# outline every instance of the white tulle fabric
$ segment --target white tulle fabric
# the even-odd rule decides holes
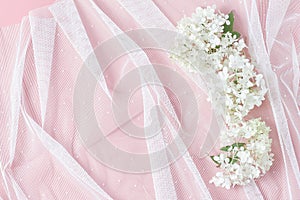
[[[0,124],[1,137],[0,162],[1,178],[0,195],[2,199],[155,199],[163,200],[180,199],[250,199],[298,199],[300,192],[300,172],[299,168],[300,146],[300,102],[299,39],[300,5],[297,0],[285,1],[270,0],[266,2],[256,1],[213,2],[207,1],[196,2],[191,0],[184,4],[179,1],[174,2],[145,0],[141,1],[123,0],[112,1],[100,0],[60,0],[50,6],[30,12],[29,17],[25,17],[21,24],[0,29],[0,62],[1,68],[0,91],[1,107]],[[134,29],[157,28],[171,31],[175,31],[175,22],[185,14],[191,13],[198,6],[204,6],[215,3],[222,12],[233,10],[237,13],[237,26],[249,45],[249,53],[257,63],[258,69],[264,76],[269,89],[267,99],[261,108],[252,114],[263,117],[272,128],[273,148],[275,155],[274,165],[266,176],[245,186],[227,190],[216,188],[208,182],[217,170],[207,155],[213,153],[218,137],[218,121],[206,100],[205,89],[205,78],[186,73],[168,59],[167,52],[162,55],[141,48],[139,43],[123,32]],[[142,85],[140,102],[142,112],[143,124],[148,124],[150,120],[161,130],[156,136],[146,138],[144,146],[149,156],[150,164],[154,168],[162,163],[170,161],[170,165],[150,173],[132,174],[114,170],[104,165],[94,157],[81,141],[74,121],[72,96],[77,76],[83,63],[89,58],[88,68],[98,80],[99,86],[95,90],[95,107],[99,109],[97,118],[103,126],[110,124],[108,112],[112,99],[111,91],[117,79],[121,79],[130,70],[137,68]],[[150,84],[150,80],[162,84],[166,82],[157,75],[154,65],[159,60],[175,70],[179,71],[199,94],[198,102],[205,111],[199,111],[200,119],[198,131],[193,144],[189,147],[181,140],[176,140],[176,147],[185,153],[175,161],[165,152],[157,158],[152,153],[167,146],[179,134],[176,127],[184,125],[175,108],[174,101],[164,88]],[[117,41],[124,49],[130,51],[117,65],[117,71],[104,72],[94,50],[99,44],[121,34],[126,35]],[[111,134],[116,127],[112,125],[107,136],[111,140],[132,151],[143,151],[133,145],[134,143],[123,136]],[[171,44],[164,44],[164,38],[156,38],[154,32],[146,32],[156,43],[157,47],[169,48]],[[159,113],[162,113],[166,127],[162,129]],[[148,136],[153,134],[146,128],[144,134]],[[158,105],[167,111],[162,112],[154,105]]]

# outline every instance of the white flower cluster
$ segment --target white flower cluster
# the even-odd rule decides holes
[[[221,133],[221,144],[227,146],[220,148],[224,153],[211,157],[218,167],[224,171],[218,173],[212,178],[211,182],[218,186],[229,188],[236,185],[244,185],[252,179],[257,178],[268,171],[273,162],[273,155],[271,152],[271,144],[272,140],[269,137],[270,128],[259,118],[246,121],[244,119],[253,108],[261,105],[267,90],[262,74],[257,73],[253,64],[246,56],[244,52],[246,45],[243,39],[239,39],[240,34],[233,30],[233,12],[227,15],[215,12],[215,6],[204,8],[199,7],[191,17],[185,17],[179,22],[177,27],[179,34],[171,57],[177,61],[190,72],[202,74],[205,79],[208,91],[209,98],[215,110],[224,117],[227,129]]]
[[[244,185],[250,182],[252,179],[257,178],[262,174],[265,174],[270,168],[272,164],[273,160],[273,155],[271,152],[271,145],[272,141],[269,137],[270,128],[259,118],[255,118],[245,122],[238,126],[230,129],[225,133],[221,134],[221,140],[226,143],[226,142],[232,144],[221,148],[223,152],[216,156],[210,157],[217,163],[219,168],[223,170],[222,172],[218,172],[215,177],[212,178],[210,182],[218,186],[224,187],[228,189],[232,186],[239,185]]]

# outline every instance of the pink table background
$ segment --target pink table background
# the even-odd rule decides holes
[[[72,168],[57,158],[64,155],[57,155],[46,148],[34,131],[28,128],[26,121],[21,114],[19,125],[15,156],[12,165],[6,168],[5,174],[0,177],[0,197],[7,199],[7,192],[3,186],[4,181],[9,180],[9,190],[13,191],[14,184],[18,184],[28,199],[95,199],[95,190],[90,186],[84,187],[81,181],[87,179],[75,179],[80,176],[90,178],[114,199],[154,199],[155,195],[151,175],[134,175],[117,172],[104,166],[92,157],[82,145],[76,133],[72,115],[72,91],[76,76],[81,66],[80,56],[67,37],[61,26],[57,24],[55,35],[54,55],[48,98],[48,108],[44,127],[37,127],[41,122],[38,89],[34,54],[32,42],[25,48],[25,44],[20,43],[21,49],[27,51],[22,88],[26,97],[23,105],[37,125],[36,131],[44,136],[51,136],[79,165]],[[265,199],[289,199],[289,184],[294,197],[299,200],[299,191],[290,166],[300,164],[299,124],[300,118],[297,114],[300,96],[299,83],[293,88],[297,91],[296,95],[288,91],[292,87],[290,82],[296,74],[291,69],[294,65],[291,61],[291,48],[283,49],[291,44],[290,37],[295,44],[295,54],[299,54],[299,25],[299,20],[291,21],[294,17],[298,19],[295,13],[299,13],[300,7],[298,1],[292,0],[283,25],[276,39],[283,43],[275,43],[273,50],[270,54],[273,71],[279,79],[280,96],[286,105],[287,118],[290,130],[278,132],[275,122],[269,99],[254,113],[265,119],[272,129],[273,149],[275,156],[275,161],[270,171],[263,177],[255,182]],[[2,29],[4,34],[0,35],[0,50],[4,49],[4,56],[0,55],[0,68],[3,61],[5,67],[1,75],[0,82],[1,100],[0,108],[9,114],[0,116],[0,141],[3,158],[1,162],[5,163],[10,158],[8,137],[10,133],[8,127],[11,102],[5,91],[9,90],[13,74],[14,61],[16,56],[17,38],[21,26],[16,26],[6,30]],[[173,24],[185,15],[192,13],[197,6],[205,6],[214,2],[222,12],[236,11],[236,18],[237,30],[249,41],[247,18],[243,1],[215,0],[185,0],[152,0]],[[209,179],[213,176],[215,171],[214,164],[208,159],[203,159],[198,156],[199,145],[195,142],[189,151],[197,168],[209,190],[213,199],[223,200],[242,199],[247,199],[245,192],[242,187],[237,187],[229,191],[208,184]],[[96,47],[98,43],[112,36],[107,26],[91,7],[86,0],[75,0],[76,5],[82,21],[92,46]],[[20,23],[22,16],[26,16],[30,10],[51,4],[54,0],[34,0],[18,2],[14,0],[1,0],[0,7],[0,26],[7,26],[13,24]],[[95,0],[97,6],[102,10],[124,31],[143,27],[134,20],[116,0]],[[179,199],[198,199],[202,194],[196,184],[193,184],[190,171],[184,172],[182,165],[173,165],[172,171],[178,179],[177,191]],[[283,138],[287,134],[291,135],[296,153],[296,162],[283,165],[283,155],[287,155],[286,149],[280,146],[279,138]],[[261,26],[265,31],[265,19],[268,8],[268,1],[257,1],[260,18]],[[127,144],[129,150],[134,150],[140,147],[131,143],[122,141],[122,137],[112,137],[111,140],[119,144]],[[27,18],[24,23],[24,39],[32,40],[37,39],[30,35],[30,26]],[[155,53],[153,57],[149,56],[151,62],[156,63],[160,62],[169,65],[169,60]],[[47,18],[52,16],[46,7],[35,12],[36,17],[42,15]],[[96,116],[102,120],[109,119],[105,109]],[[86,172],[85,176],[79,173],[73,173],[79,166]],[[107,99],[97,101],[95,107],[99,107]],[[99,97],[105,96],[99,90]],[[202,135],[198,133],[199,141],[201,140]],[[117,82],[117,80],[110,79],[112,83]],[[277,120],[282,117],[277,114]],[[85,49],[80,46],[77,50]],[[141,2],[145,0],[131,0]],[[277,67],[283,62],[281,68]],[[287,174],[291,180],[286,179]],[[288,24],[290,29],[285,28]],[[263,32],[264,36],[268,34]]]
[[[8,26],[14,24],[16,24],[20,22],[23,16],[28,15],[29,11],[39,7],[46,6],[54,2],[54,0],[0,0],[0,26]]]

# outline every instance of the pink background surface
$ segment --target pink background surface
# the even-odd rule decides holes
[[[56,0],[0,0],[0,26],[8,26],[20,22],[23,16],[28,15],[28,12],[33,9],[48,5],[54,2]]]
[[[29,199],[95,199],[95,193],[89,186],[85,187],[71,172],[76,171],[75,175],[82,175],[77,172],[78,166],[66,165],[61,154],[53,153],[45,145],[35,133],[39,132],[43,136],[50,136],[62,147],[87,174],[100,187],[114,199],[156,199],[151,174],[128,174],[117,171],[105,166],[92,156],[82,144],[76,130],[73,115],[72,95],[76,78],[82,64],[78,51],[82,50],[85,46],[74,47],[63,30],[58,24],[56,29],[51,73],[46,117],[44,126],[38,127],[41,122],[36,66],[32,43],[27,47],[24,43],[28,40],[36,40],[30,34],[30,27],[29,22],[25,21],[22,40],[19,45],[17,39],[20,27],[16,26],[5,29],[0,37],[0,48],[5,53],[0,55],[0,68],[3,63],[4,69],[0,74],[0,108],[2,113],[8,113],[0,116],[1,121],[0,126],[1,162],[10,164],[5,170],[4,175],[0,176],[0,196],[4,199],[8,199],[7,192],[4,182],[8,180],[8,190],[13,192],[14,180]],[[280,145],[279,138],[285,136],[278,133],[275,123],[269,99],[251,115],[261,116],[272,129],[273,149],[275,156],[275,161],[270,171],[263,177],[256,181],[257,186],[265,199],[289,199],[288,187],[290,183],[292,192],[296,200],[299,192],[290,166],[299,164],[299,123],[289,124],[289,133],[292,137],[297,158],[296,163],[283,164],[283,155],[288,154]],[[25,96],[22,106],[35,123],[38,128],[32,130],[24,116],[20,115],[15,157],[12,163],[9,163],[9,139],[10,134],[9,127],[5,125],[10,123],[10,109],[13,105],[6,93],[9,89],[13,75],[14,63],[17,57],[17,45],[27,52],[25,62],[22,89]],[[245,5],[238,1],[208,1],[189,0],[185,1],[159,0],[154,0],[154,2],[173,24],[185,15],[191,14],[197,6],[206,6],[212,3],[217,3],[217,8],[223,12],[227,12],[233,9],[236,13],[236,28],[249,42],[248,28],[246,21]],[[290,50],[276,44],[270,54],[270,61],[276,76],[280,78],[278,82],[281,97],[286,105],[287,120],[291,123],[300,121],[300,117],[296,113],[299,108],[299,101],[291,101],[300,97],[289,92],[293,75]],[[207,183],[217,170],[209,158],[200,158],[199,153],[199,143],[203,137],[203,132],[199,132],[195,143],[190,147],[189,152],[213,199],[221,200],[246,199],[246,194],[241,186],[228,191]],[[87,34],[90,42],[93,47],[113,36],[107,26],[91,7],[87,0],[74,0]],[[197,199],[202,195],[189,170],[185,171],[185,163],[181,160],[171,166],[179,199]],[[15,1],[6,2],[2,0],[0,8],[1,26],[18,23],[30,10],[51,3],[52,1],[25,1],[17,5]],[[124,31],[142,27],[115,0],[96,0],[96,5],[104,12]],[[110,102],[104,96],[104,92],[97,88],[95,95],[95,106],[99,111],[95,117],[109,128],[113,128],[111,117],[107,110]],[[121,135],[120,131],[108,138],[113,143],[129,151],[136,151],[141,150],[143,146]],[[296,47],[296,51],[299,52],[299,42],[298,38],[300,27],[295,25],[286,30],[287,24],[283,24],[277,38],[284,44],[290,45],[289,37],[284,37],[292,32]],[[174,68],[179,66],[172,65],[164,55],[154,54],[148,55],[151,62],[156,63],[160,62]],[[267,13],[268,1],[258,4],[261,26],[265,28],[265,13]],[[291,19],[300,9],[296,0],[292,2],[287,12],[287,19]],[[110,71],[108,87],[112,88],[119,78],[116,71]],[[31,14],[38,16],[47,15],[52,16],[47,8],[43,8]],[[287,174],[291,178],[288,185],[286,178]],[[204,107],[207,106],[204,101],[198,103]],[[114,65],[123,64],[122,59]],[[291,26],[291,21],[284,21]],[[133,63],[129,62],[128,70]],[[278,66],[283,61],[281,68],[274,66]],[[296,25],[300,21],[294,20]],[[16,199],[12,193],[12,199]]]

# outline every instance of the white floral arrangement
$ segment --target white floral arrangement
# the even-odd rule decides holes
[[[210,157],[217,165],[220,170],[209,182],[216,185],[228,189],[237,185],[245,185],[253,180],[265,174],[270,168],[273,162],[273,154],[271,150],[272,139],[269,138],[270,129],[265,122],[258,118],[247,120],[245,118],[252,109],[261,105],[267,90],[262,74],[259,74],[255,69],[254,63],[246,56],[245,51],[246,45],[239,33],[233,30],[234,17],[233,13],[225,14],[216,11],[216,6],[204,8],[198,7],[191,17],[185,17],[178,22],[177,29],[180,35],[177,39],[175,47],[171,57],[189,72],[202,74],[207,82],[209,99],[212,104],[213,108],[223,116],[226,126],[225,130],[220,133],[221,153]]]

